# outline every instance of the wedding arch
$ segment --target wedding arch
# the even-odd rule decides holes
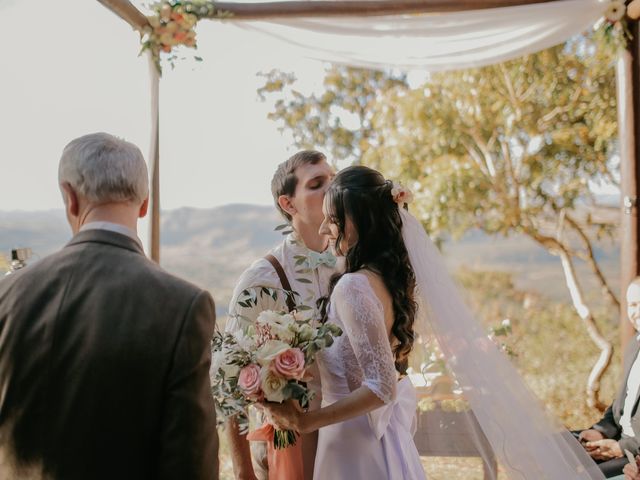
[[[583,0],[354,0],[340,1],[322,0],[263,2],[214,2],[207,0],[164,0],[152,5],[152,15],[146,16],[130,0],[97,0],[140,32],[144,51],[148,51],[151,79],[152,134],[149,158],[152,174],[150,256],[159,262],[160,215],[159,202],[159,91],[161,56],[170,58],[176,46],[194,46],[196,40],[193,28],[200,20],[208,19],[228,22],[242,29],[255,31],[294,46],[302,55],[320,60],[371,68],[423,69],[427,71],[441,71],[482,66],[502,62],[556,45],[600,22],[607,22],[605,27],[615,33],[625,23],[629,33],[626,49],[621,49],[616,68],[618,99],[618,122],[621,156],[621,286],[640,273],[640,225],[638,221],[638,182],[640,178],[640,119],[640,38],[637,19],[640,15],[640,0]],[[624,338],[630,338],[631,332],[622,307],[621,312],[621,328]]]

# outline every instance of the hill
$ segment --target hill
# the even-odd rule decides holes
[[[283,221],[273,207],[235,204],[209,209],[183,208],[161,212],[161,264],[168,270],[210,290],[214,294],[220,315],[226,314],[226,305],[238,275],[254,260],[262,256],[283,237],[273,229]],[[496,270],[513,272],[517,287],[531,291],[536,291],[555,300],[569,301],[559,261],[525,237],[490,237],[474,230],[457,242],[450,241],[444,244],[443,251],[453,270],[463,267],[484,270]],[[11,248],[28,247],[33,249],[34,261],[62,247],[70,239],[70,231],[62,210],[32,212],[17,211],[0,213],[0,253],[9,254]],[[619,247],[614,241],[604,241],[597,245],[596,254],[607,276],[617,290],[619,286]],[[587,273],[586,266],[578,264],[578,274]],[[593,295],[597,294],[594,284],[588,283]]]

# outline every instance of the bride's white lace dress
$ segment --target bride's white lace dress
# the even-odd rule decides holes
[[[344,332],[333,345],[318,356],[318,363],[322,384],[323,406],[336,402],[364,384],[386,404],[368,414],[320,429],[314,473],[314,479],[376,480],[399,479],[413,480],[426,478],[413,439],[416,417],[416,393],[407,376],[399,382],[385,324],[383,307],[373,290],[366,275],[359,273],[350,273],[343,276],[336,285],[332,294],[328,320],[340,326]]]

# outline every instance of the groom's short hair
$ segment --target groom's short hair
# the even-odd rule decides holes
[[[303,150],[295,154],[277,167],[271,182],[271,187],[272,193],[276,206],[282,215],[289,221],[293,218],[279,206],[278,200],[281,195],[293,196],[297,187],[298,179],[295,172],[298,167],[308,164],[316,164],[322,161],[326,161],[326,157],[323,153],[313,150]]]

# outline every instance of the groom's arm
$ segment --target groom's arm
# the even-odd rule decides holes
[[[272,299],[259,296],[257,305],[251,308],[243,308],[237,302],[243,291],[263,286],[279,288],[279,280],[273,267],[264,259],[260,259],[242,274],[234,290],[229,306],[229,316],[225,328],[227,332],[233,333],[244,326],[255,323],[260,312],[267,309],[275,309],[276,305],[269,303]],[[253,466],[250,445],[245,434],[241,434],[236,420],[233,418],[227,421],[225,430],[228,438],[234,473],[237,480],[257,480]]]
[[[229,443],[234,474],[237,480],[258,480],[253,469],[252,460],[249,442],[245,435],[240,434],[239,426],[234,417],[227,422],[226,427],[227,436]]]

